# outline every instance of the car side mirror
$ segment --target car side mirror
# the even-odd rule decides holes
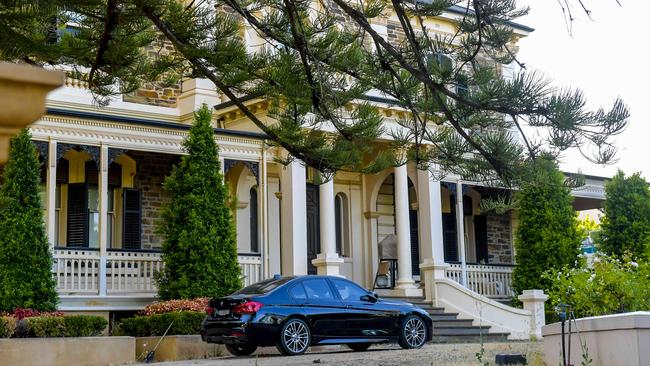
[[[367,294],[360,297],[361,301],[370,302],[374,303],[378,301],[379,297],[376,293],[372,292],[370,292]]]

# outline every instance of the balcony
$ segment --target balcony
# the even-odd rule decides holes
[[[477,293],[496,300],[506,300],[514,297],[514,291],[512,287],[512,273],[515,266],[502,264],[497,265],[485,264],[466,264],[467,283],[464,286]],[[446,278],[453,280],[463,285],[463,272],[461,263],[449,263],[449,267],[445,271]]]

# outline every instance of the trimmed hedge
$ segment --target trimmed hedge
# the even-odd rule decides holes
[[[120,325],[120,333],[125,335],[137,337],[156,336],[162,336],[173,320],[173,324],[167,335],[192,335],[200,333],[201,325],[206,316],[205,312],[187,311],[181,311],[179,312],[173,312],[142,316],[136,316],[132,318],[123,319]]]
[[[6,338],[11,337],[14,333],[16,329],[17,325],[17,319],[13,317],[9,316],[0,316],[0,338]]]
[[[39,338],[46,337],[81,337],[96,336],[101,334],[107,326],[107,320],[99,316],[79,315],[77,316],[41,316],[29,317],[19,320],[14,317],[6,316],[0,318],[0,338],[14,337],[18,338],[35,337]]]

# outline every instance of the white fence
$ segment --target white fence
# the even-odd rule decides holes
[[[512,288],[512,272],[514,267],[509,266],[472,264],[466,264],[467,276],[467,288],[479,294],[492,298],[509,298],[513,296],[514,292]],[[446,270],[446,278],[447,278],[462,284],[462,268],[461,264],[453,263]]]
[[[262,278],[261,269],[261,257],[258,255],[252,255],[240,254],[238,257],[238,261],[240,265],[244,286],[248,286],[255,283],[259,282]]]
[[[108,251],[106,261],[106,291],[108,295],[153,294],[157,292],[155,281],[155,276],[163,267],[160,252],[120,251]],[[53,267],[52,271],[57,285],[58,292],[62,295],[99,295],[100,279],[100,251],[81,248],[56,248],[53,252]],[[238,258],[245,287],[262,280],[261,265],[261,256],[252,254],[240,254]]]

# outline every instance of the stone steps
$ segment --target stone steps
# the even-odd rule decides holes
[[[405,301],[410,303],[423,309],[429,313],[433,321],[433,332],[432,343],[465,343],[488,342],[500,342],[507,341],[508,333],[489,333],[490,326],[474,326],[472,320],[466,319],[458,319],[458,313],[445,312],[444,308],[439,307],[435,307],[430,303],[426,302],[424,298],[410,298],[388,297],[388,299]]]

